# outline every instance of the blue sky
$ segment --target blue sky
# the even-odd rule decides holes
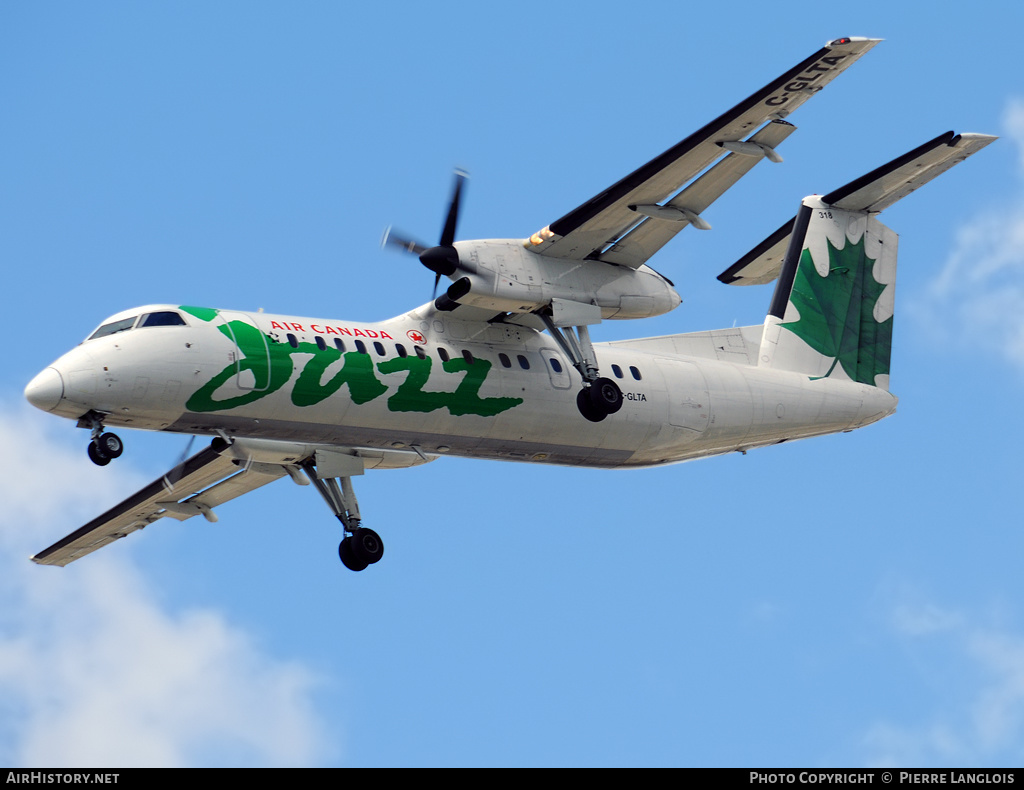
[[[953,16],[922,3],[829,4],[772,12],[753,2],[627,12],[622,3],[517,3],[501,11],[466,2],[348,8],[338,3],[6,3],[0,11],[0,252],[7,294],[0,529],[0,765],[528,765],[1019,765],[1024,759],[1024,638],[1019,501],[1024,328],[1024,81],[1013,41],[1024,11],[984,0]],[[791,215],[805,194],[826,192],[948,129],[999,134],[1003,139],[882,215],[901,237],[892,389],[902,399],[896,416],[859,432],[667,468],[616,473],[444,459],[419,469],[366,474],[357,488],[365,521],[385,537],[386,560],[360,575],[340,567],[336,522],[312,491],[280,482],[222,508],[220,523],[162,523],[65,569],[35,567],[26,558],[165,471],[185,447],[182,437],[125,433],[126,455],[102,470],[85,458],[86,433],[23,403],[24,383],[115,311],[156,301],[361,320],[389,318],[427,300],[433,277],[413,260],[377,247],[389,222],[429,241],[440,231],[454,166],[470,171],[459,237],[523,237],[563,215],[822,46],[843,34],[887,39],[790,118],[800,128],[780,148],[783,165],[761,164],[706,214],[713,232],[684,232],[652,261],[675,281],[685,302],[670,315],[641,322],[608,322],[594,331],[599,340],[761,323],[772,288],[726,288],[714,277]]]

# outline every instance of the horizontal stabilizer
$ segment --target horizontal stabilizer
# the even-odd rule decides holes
[[[947,132],[822,197],[824,204],[845,210],[878,213],[997,139],[990,135],[967,133],[958,136],[952,132]],[[779,275],[795,219],[792,218],[718,277],[724,283],[734,285],[764,284],[775,280]]]

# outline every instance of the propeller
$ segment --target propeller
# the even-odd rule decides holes
[[[468,174],[464,171],[457,169],[454,174],[454,184],[448,212],[438,245],[429,247],[415,240],[396,233],[390,225],[385,231],[381,243],[382,247],[389,246],[399,248],[405,252],[417,255],[424,266],[435,273],[434,292],[435,298],[441,277],[453,275],[459,268],[459,257],[454,245],[461,196]]]
[[[173,494],[174,487],[184,474],[184,470],[180,468],[184,463],[188,457],[196,437],[193,434],[189,439],[184,451],[180,455],[177,461],[170,471],[164,476],[162,480],[164,488],[169,494]]]

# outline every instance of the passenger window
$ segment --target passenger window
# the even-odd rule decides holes
[[[405,358],[409,355],[403,344],[396,344],[396,350],[400,358]]]
[[[633,366],[630,366],[630,371],[632,375],[635,380],[640,381],[642,378],[641,374],[637,367]]]
[[[413,347],[416,355],[420,360],[426,359],[426,354],[423,348],[417,345]]]
[[[562,373],[562,365],[556,358],[552,357],[548,359],[552,368],[555,373]]]
[[[335,338],[334,343],[336,347],[340,352],[344,353],[346,349],[344,341],[340,338]]]
[[[622,379],[623,377],[623,373],[621,367],[614,363],[611,367],[614,374],[617,378]]]
[[[503,367],[507,368],[511,368],[511,362],[508,356],[504,353],[499,353],[499,360]]]
[[[286,336],[289,343],[293,348],[298,348],[299,343],[296,336],[289,332]]]
[[[367,353],[365,344],[360,340],[355,341],[356,350],[361,354],[365,354]]]
[[[524,370],[529,370],[530,366],[529,360],[523,355],[517,355],[517,359],[521,368]]]
[[[322,337],[318,335],[315,340],[317,347],[321,350],[326,350],[326,343]]]
[[[469,350],[463,350],[462,355],[466,362],[470,365],[474,363],[474,358],[472,354]]]
[[[438,350],[438,354],[442,362],[448,362],[450,358],[448,353],[446,349],[439,347]]]
[[[170,311],[161,311],[144,315],[139,323],[139,327],[169,326],[184,326],[186,323],[182,316],[176,312]]]
[[[374,341],[374,347],[376,351],[379,356],[385,356],[385,350],[383,344],[378,341]]]

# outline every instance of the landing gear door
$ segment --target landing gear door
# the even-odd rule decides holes
[[[266,335],[258,328],[252,318],[244,313],[228,311],[220,311],[219,315],[235,345],[234,355],[237,372],[237,385],[239,389],[251,391],[260,391],[268,389],[270,385],[270,353]]]

